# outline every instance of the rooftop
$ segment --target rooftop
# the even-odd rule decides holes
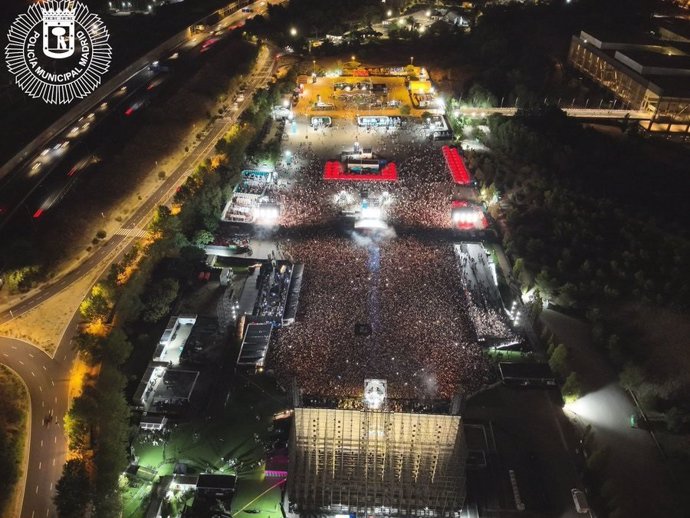
[[[670,48],[665,52],[652,51],[646,49],[616,51],[614,56],[617,60],[621,61],[639,73],[646,75],[654,73],[658,75],[690,75],[690,57],[676,49]]]
[[[659,30],[662,38],[675,41],[681,41],[690,42],[690,21],[682,18],[669,18],[671,17],[662,19],[659,23]]]

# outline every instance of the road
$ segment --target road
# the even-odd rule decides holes
[[[563,108],[563,111],[570,117],[590,119],[606,119],[621,120],[628,116],[630,120],[651,120],[653,113],[645,111],[630,110],[612,109],[580,108]],[[485,108],[463,107],[454,111],[459,115],[483,118],[493,114],[500,114],[508,116],[515,115],[518,109],[514,107],[498,108]]]
[[[67,410],[70,369],[74,358],[74,352],[68,344],[79,320],[76,314],[68,326],[58,349],[59,356],[52,358],[41,350],[23,341],[0,337],[0,362],[11,368],[24,380],[29,392],[31,412],[29,458],[27,468],[21,516],[31,518],[55,516],[52,499],[55,485],[61,474],[67,451],[66,439],[63,432],[63,418]]]
[[[582,429],[588,424],[592,426],[596,446],[607,448],[609,457],[606,468],[606,475],[619,490],[622,510],[631,513],[634,508],[637,516],[672,518],[687,516],[676,505],[674,486],[664,460],[649,432],[641,428],[630,427],[630,416],[638,412],[629,394],[617,383],[617,376],[598,348],[593,344],[589,324],[551,309],[545,309],[540,316],[542,321],[569,350],[572,363],[583,376],[591,390],[578,400],[566,407],[566,414]]]
[[[192,55],[194,60],[199,59],[210,43],[228,35],[228,29],[236,27],[250,17],[263,13],[267,7],[260,2],[251,4],[251,12],[237,11],[228,15],[204,33],[197,34],[175,47],[160,54],[116,84],[108,85],[108,93],[97,92],[102,102],[96,103],[89,113],[65,123],[63,129],[54,133],[46,144],[27,156],[15,167],[0,177],[0,230],[4,227],[13,228],[10,223],[25,210],[36,219],[52,207],[71,186],[73,178],[65,178],[65,172],[69,169],[69,165],[97,152],[101,141],[105,139],[114,123],[119,123],[123,113],[128,117],[146,105],[159,91],[158,85],[166,81],[170,74],[175,74],[175,64],[183,59],[179,56]],[[88,98],[83,104],[93,104]]]
[[[66,438],[62,432],[62,422],[69,402],[68,385],[69,373],[74,357],[70,342],[79,321],[79,314],[75,313],[59,343],[54,358],[28,343],[7,338],[0,338],[0,362],[15,370],[23,379],[29,390],[32,412],[28,470],[21,514],[21,518],[34,518],[55,516],[53,501],[55,483],[59,479],[67,450]],[[156,190],[144,200],[117,232],[83,263],[54,282],[46,285],[0,315],[0,323],[4,323],[34,308],[82,278],[95,268],[102,272],[125,253],[147,225],[155,209],[160,205],[169,203],[179,185],[183,183],[196,165],[212,155],[217,140],[228,131],[237,118],[251,103],[253,90],[265,85],[273,75],[275,63],[275,49],[269,49],[261,53],[254,72],[247,79],[247,95],[237,111],[214,122],[205,132],[203,137]],[[44,419],[50,413],[53,423],[44,426]]]

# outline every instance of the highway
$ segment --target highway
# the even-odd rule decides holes
[[[62,198],[74,184],[78,172],[86,167],[84,163],[99,149],[113,127],[120,126],[136,112],[142,110],[157,96],[162,84],[172,75],[179,74],[177,65],[186,58],[196,61],[218,40],[226,36],[231,29],[241,24],[248,18],[265,11],[265,1],[252,4],[249,13],[239,10],[227,16],[203,33],[197,34],[175,47],[160,54],[115,85],[110,85],[107,93],[98,92],[99,102],[82,116],[71,120],[44,145],[0,178],[0,227],[15,228],[9,224],[17,216],[27,215],[39,218]],[[88,99],[83,102],[88,105],[93,103]]]
[[[69,373],[74,357],[70,342],[80,318],[77,311],[67,327],[52,358],[41,350],[23,341],[0,337],[0,361],[18,373],[28,387],[31,401],[31,433],[27,476],[21,514],[21,518],[32,518],[56,516],[53,500],[55,483],[59,479],[67,450],[66,439],[62,431],[63,419],[69,403],[68,384]],[[87,259],[76,268],[31,294],[12,308],[0,313],[0,323],[6,322],[38,306],[46,300],[65,289],[94,269],[103,272],[123,255],[143,232],[157,207],[170,202],[176,190],[186,179],[196,165],[212,155],[217,140],[230,129],[244,109],[251,105],[253,91],[266,85],[274,73],[276,49],[266,47],[260,54],[256,67],[246,80],[247,93],[243,102],[239,103],[239,109],[217,120],[205,131],[203,136],[164,181],[140,205],[122,225],[120,229]],[[43,422],[50,414],[52,423]]]

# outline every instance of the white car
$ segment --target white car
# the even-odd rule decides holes
[[[243,93],[239,93],[236,97],[236,101],[239,102],[240,102],[244,101],[245,97]]]
[[[573,488],[571,491],[572,496],[577,513],[582,514],[589,513],[589,507],[585,493],[577,488]]]

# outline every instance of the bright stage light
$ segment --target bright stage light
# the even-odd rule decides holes
[[[360,219],[355,222],[354,227],[356,230],[361,229],[370,229],[374,230],[379,229],[388,229],[386,223],[379,219]]]
[[[275,225],[278,219],[279,215],[279,209],[277,205],[273,204],[262,204],[252,210],[257,224],[265,226],[270,226]]]
[[[477,226],[482,224],[483,215],[479,209],[471,207],[457,207],[452,209],[451,216],[453,223],[460,225],[470,225]]]
[[[366,219],[381,219],[382,212],[380,207],[372,207],[362,207],[361,212],[361,218]]]

